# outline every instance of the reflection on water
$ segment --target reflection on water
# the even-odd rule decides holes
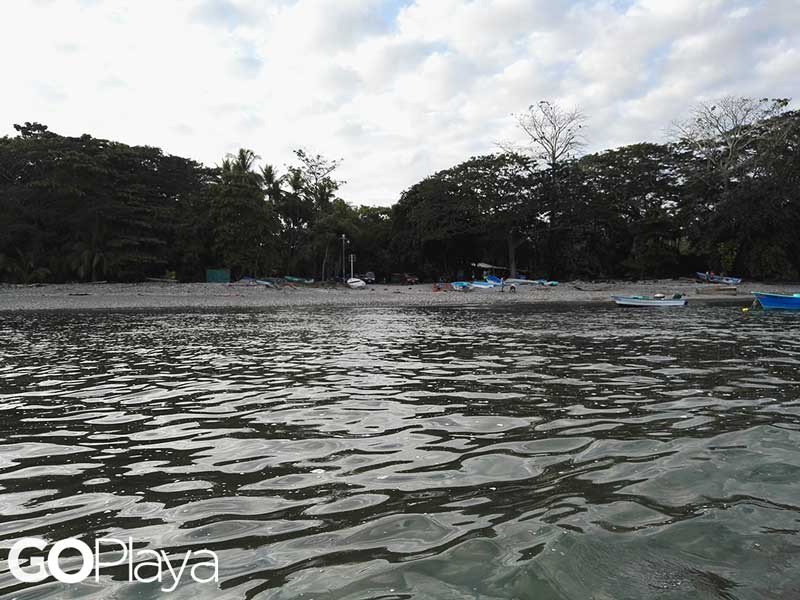
[[[180,598],[596,598],[794,598],[800,594],[800,319],[790,314],[743,314],[728,306],[666,311],[633,311],[594,307],[573,309],[319,309],[208,313],[46,313],[0,315],[0,558],[18,537],[128,537],[174,554],[207,547],[220,555],[220,585],[186,583],[173,594]],[[0,593],[19,598],[158,598],[158,585],[127,584],[124,571],[82,584],[18,584],[1,563]]]

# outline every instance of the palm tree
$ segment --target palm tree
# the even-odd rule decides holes
[[[252,172],[254,164],[260,157],[255,154],[251,149],[240,148],[236,155],[228,155],[232,162],[232,169],[240,173],[248,173]]]
[[[274,204],[279,202],[282,194],[281,185],[285,178],[284,176],[278,176],[277,171],[272,165],[267,164],[263,166],[260,173],[262,182],[266,192],[267,198]]]
[[[227,154],[219,166],[223,180],[233,183],[252,183],[260,185],[262,181],[262,175],[253,171],[255,163],[260,157],[251,150],[243,148],[240,148],[236,154]]]

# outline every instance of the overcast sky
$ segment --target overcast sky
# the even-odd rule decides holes
[[[352,203],[387,205],[397,200],[401,191],[425,176],[474,155],[495,151],[495,142],[516,137],[511,115],[544,98],[580,107],[586,115],[590,151],[646,140],[661,141],[666,126],[697,100],[726,94],[800,98],[800,0],[614,0],[574,2],[550,0],[147,0],[20,0],[0,2],[0,121],[0,134],[13,134],[13,123],[39,121],[65,136],[84,133],[134,144],[148,144],[213,165],[229,152],[245,146],[282,169],[296,146],[345,160],[338,175],[349,182],[340,194]]]

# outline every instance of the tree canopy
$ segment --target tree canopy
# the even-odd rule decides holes
[[[561,279],[681,275],[708,269],[761,279],[797,279],[800,268],[800,112],[788,110],[788,100],[725,98],[687,110],[687,119],[675,125],[672,141],[662,144],[645,142],[578,157],[583,115],[548,103],[534,105],[523,119],[532,133],[533,152],[510,151],[473,157],[409,186],[392,207],[355,207],[339,196],[344,182],[336,177],[341,161],[298,148],[294,163],[281,168],[261,161],[253,150],[242,149],[212,167],[147,146],[133,146],[89,136],[64,137],[35,122],[15,126],[17,134],[0,138],[0,280],[9,282],[134,281],[175,272],[180,280],[204,280],[206,268],[229,268],[234,275],[304,275],[327,280],[342,272],[342,235],[360,268],[388,278],[393,272],[414,272],[429,279],[471,276],[477,261],[506,266],[510,271]]]

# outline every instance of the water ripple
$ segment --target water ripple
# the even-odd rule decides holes
[[[0,557],[20,537],[133,537],[141,546],[176,553],[207,547],[220,555],[220,585],[184,582],[175,595],[198,598],[759,598],[800,596],[796,558],[800,549],[800,371],[800,322],[795,315],[740,313],[726,307],[701,307],[678,311],[623,311],[610,308],[514,309],[324,308],[242,312],[40,313],[0,314]],[[0,569],[0,593],[22,598],[76,597],[109,598],[156,597],[159,590],[109,574],[98,584],[20,584]]]

